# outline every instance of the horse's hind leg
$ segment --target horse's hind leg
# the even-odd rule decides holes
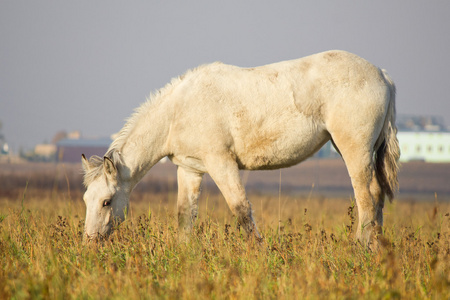
[[[177,203],[178,213],[178,221],[180,234],[183,235],[191,231],[194,222],[197,216],[198,212],[198,200],[200,193],[200,187],[202,179],[203,174],[184,169],[183,167],[178,167],[177,173],[178,191]]]
[[[379,202],[382,193],[374,172],[373,158],[373,154],[370,143],[366,144],[362,141],[352,141],[347,138],[345,139],[333,138],[339,148],[346,165],[353,187],[358,210],[359,223],[357,229],[356,237],[364,244],[368,245],[371,241],[372,237],[381,231],[382,221],[382,207]]]
[[[375,207],[376,214],[375,216],[376,224],[380,226],[376,230],[377,234],[381,233],[381,226],[383,226],[383,211],[385,199],[385,195],[379,183],[374,169],[372,176],[372,180],[370,186],[370,192],[373,198]]]
[[[377,210],[374,199],[370,191],[370,185],[373,176],[372,167],[369,163],[351,162],[353,163],[347,163],[349,172],[354,190],[356,200],[358,209],[359,222],[356,235],[359,240],[364,244],[368,244],[373,234],[373,230],[378,227],[376,215],[377,215]],[[354,166],[360,164],[360,166]]]
[[[245,190],[242,184],[237,163],[230,154],[225,154],[223,155],[209,155],[204,161],[206,167],[210,175],[220,190],[232,212],[236,217],[240,227],[244,229],[249,236],[255,235],[259,240],[260,236],[253,219],[251,205],[249,201],[247,200]]]

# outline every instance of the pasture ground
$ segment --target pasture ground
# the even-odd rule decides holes
[[[256,221],[264,238],[263,244],[247,239],[239,230],[221,195],[207,185],[199,202],[200,213],[189,242],[179,242],[177,238],[176,205],[176,188],[168,175],[162,175],[162,183],[146,190],[139,186],[132,197],[130,213],[126,221],[117,227],[110,239],[98,244],[82,244],[81,237],[84,224],[85,208],[79,183],[79,173],[66,166],[46,171],[40,166],[38,173],[0,168],[0,299],[50,298],[123,299],[146,298],[227,299],[277,299],[365,298],[369,299],[412,298],[450,299],[450,201],[438,193],[421,202],[418,196],[406,196],[386,205],[384,235],[380,241],[384,246],[384,251],[372,252],[355,241],[357,210],[350,195],[342,188],[336,195],[322,187],[326,193],[317,193],[313,184],[304,192],[283,193],[283,186],[289,179],[281,178],[281,194],[271,191],[264,193],[251,189],[248,196],[252,202]]]

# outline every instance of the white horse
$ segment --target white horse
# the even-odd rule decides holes
[[[128,209],[130,193],[143,176],[163,157],[168,156],[177,166],[178,191],[177,206],[180,233],[189,232],[197,215],[197,205],[203,173],[208,172],[219,188],[232,212],[248,234],[259,236],[239,173],[239,169],[253,170],[274,169],[292,166],[311,156],[330,139],[343,158],[349,173],[357,202],[359,221],[357,236],[366,245],[373,236],[381,231],[385,194],[391,199],[398,185],[397,177],[399,152],[395,123],[395,86],[387,73],[354,54],[342,51],[329,51],[298,59],[252,68],[244,68],[218,63],[200,66],[173,80],[138,108],[122,129],[103,158],[92,156],[89,161],[83,155],[84,183],[87,188],[84,197],[86,208],[85,237],[106,236],[111,232],[113,221],[122,221]]]

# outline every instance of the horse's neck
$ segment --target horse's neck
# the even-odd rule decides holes
[[[168,154],[166,146],[170,125],[170,118],[168,118],[170,112],[163,108],[161,104],[148,109],[148,111],[142,111],[135,125],[126,137],[120,149],[120,154],[122,162],[122,179],[129,181],[132,189],[152,167],[162,158]]]

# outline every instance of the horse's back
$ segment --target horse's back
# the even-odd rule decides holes
[[[314,118],[316,122],[322,121],[327,109],[332,110],[334,105],[364,106],[366,102],[380,97],[370,97],[369,92],[380,93],[385,92],[387,84],[381,70],[366,60],[354,54],[339,50],[332,50],[297,59],[279,62],[252,68],[245,68],[219,63],[201,66],[193,72],[192,80],[187,84],[193,95],[193,100],[200,105],[206,105],[217,104],[228,109],[241,110],[245,108],[256,114],[264,114],[268,111],[292,108],[292,103],[301,115]]]

